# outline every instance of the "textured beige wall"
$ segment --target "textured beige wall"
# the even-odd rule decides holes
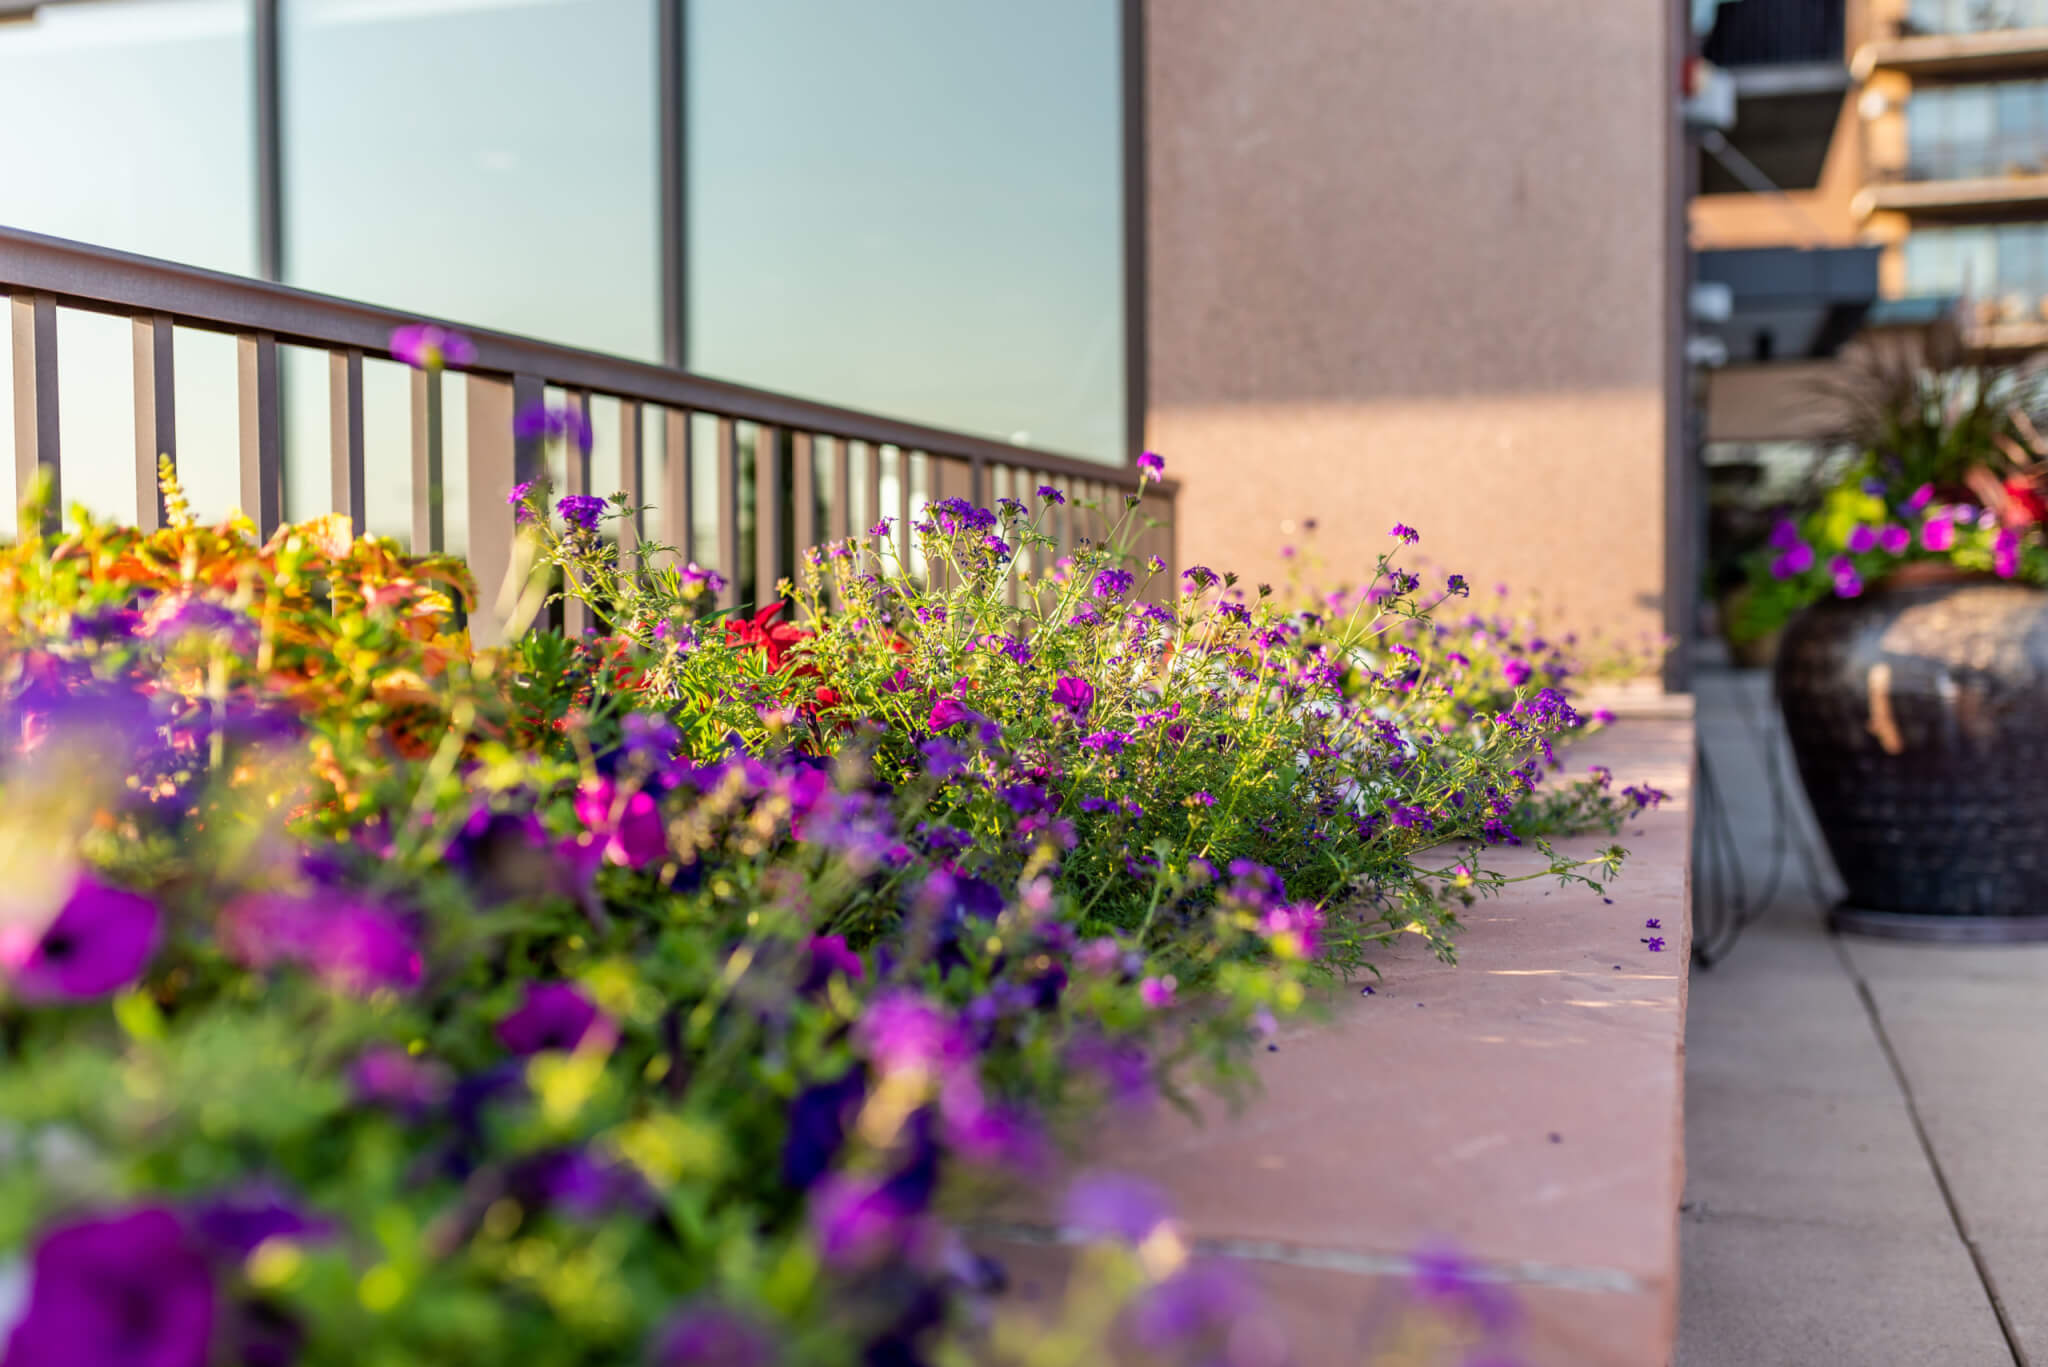
[[[1651,0],[1154,0],[1148,5],[1149,441],[1183,482],[1179,555],[1257,579],[1278,577],[1289,523],[1316,517],[1322,552],[1355,581],[1397,518],[1421,528],[1431,560],[1483,583],[1542,591],[1581,624],[1632,633],[1663,627],[1666,455],[1672,409],[1672,196],[1670,7]]]

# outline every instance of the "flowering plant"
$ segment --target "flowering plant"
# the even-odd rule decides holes
[[[1418,932],[1448,954],[1458,909],[1510,881],[1483,866],[1577,716],[1557,689],[1528,689],[1443,731],[1441,681],[1397,677],[1357,650],[1384,623],[1425,618],[1417,585],[1312,622],[1207,570],[1131,564],[1113,542],[1060,557],[1038,510],[938,501],[918,527],[928,577],[909,577],[878,538],[827,549],[806,566],[793,623],[779,606],[717,620],[714,574],[651,548],[628,570],[602,534],[620,506],[524,493],[527,547],[609,624],[604,637],[521,629],[503,649],[473,652],[454,615],[476,599],[454,562],[407,558],[328,519],[256,541],[247,523],[194,524],[169,480],[170,526],[147,534],[84,520],[0,554],[0,861],[0,1288],[5,1367],[473,1361],[846,1364],[956,1361],[978,1334],[968,1304],[1001,1280],[958,1234],[988,1184],[1033,1179],[1077,1120],[1197,1080],[1225,1081],[1317,979],[1361,966],[1375,941]],[[1134,1326],[1157,1355],[1209,1352],[1241,1312],[1204,1271],[1082,1192],[1083,1225],[1143,1247],[1121,1263]],[[1552,859],[1547,874],[1598,888],[1622,852]],[[1655,800],[1641,791],[1592,803],[1588,819]]]

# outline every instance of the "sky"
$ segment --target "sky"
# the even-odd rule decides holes
[[[690,366],[707,374],[1068,453],[1122,459],[1122,247],[1117,8],[1113,0],[885,0],[691,0],[687,74]],[[309,288],[648,360],[660,355],[656,54],[653,0],[283,0],[281,38],[286,280]],[[104,0],[45,8],[37,21],[0,30],[0,222],[243,274],[256,267],[251,37],[245,0]],[[125,321],[67,312],[60,318],[60,405],[68,495],[110,514],[131,511],[130,341]],[[179,442],[198,508],[212,513],[234,502],[233,342],[181,328],[177,342]],[[326,495],[326,364],[311,352],[285,357],[289,513],[322,512]],[[409,504],[404,375],[372,364],[366,375],[372,530],[403,531]],[[599,471],[616,441],[600,417]],[[11,417],[0,385],[0,440],[11,442]]]

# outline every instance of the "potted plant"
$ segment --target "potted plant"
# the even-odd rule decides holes
[[[1835,927],[1914,939],[2048,939],[2048,790],[2040,781],[2048,747],[2048,560],[2043,385],[2031,369],[1871,369],[1861,377],[1862,455],[1803,518],[1781,518],[1750,562],[1747,628],[1759,632],[1783,625],[1774,683],[1802,780],[1848,893],[1831,918]]]

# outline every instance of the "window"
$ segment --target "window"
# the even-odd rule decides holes
[[[835,0],[693,0],[687,50],[690,366],[708,374],[1113,463],[1125,459],[1120,8],[1107,0],[1038,0],[1026,5],[897,0],[876,7]]]

